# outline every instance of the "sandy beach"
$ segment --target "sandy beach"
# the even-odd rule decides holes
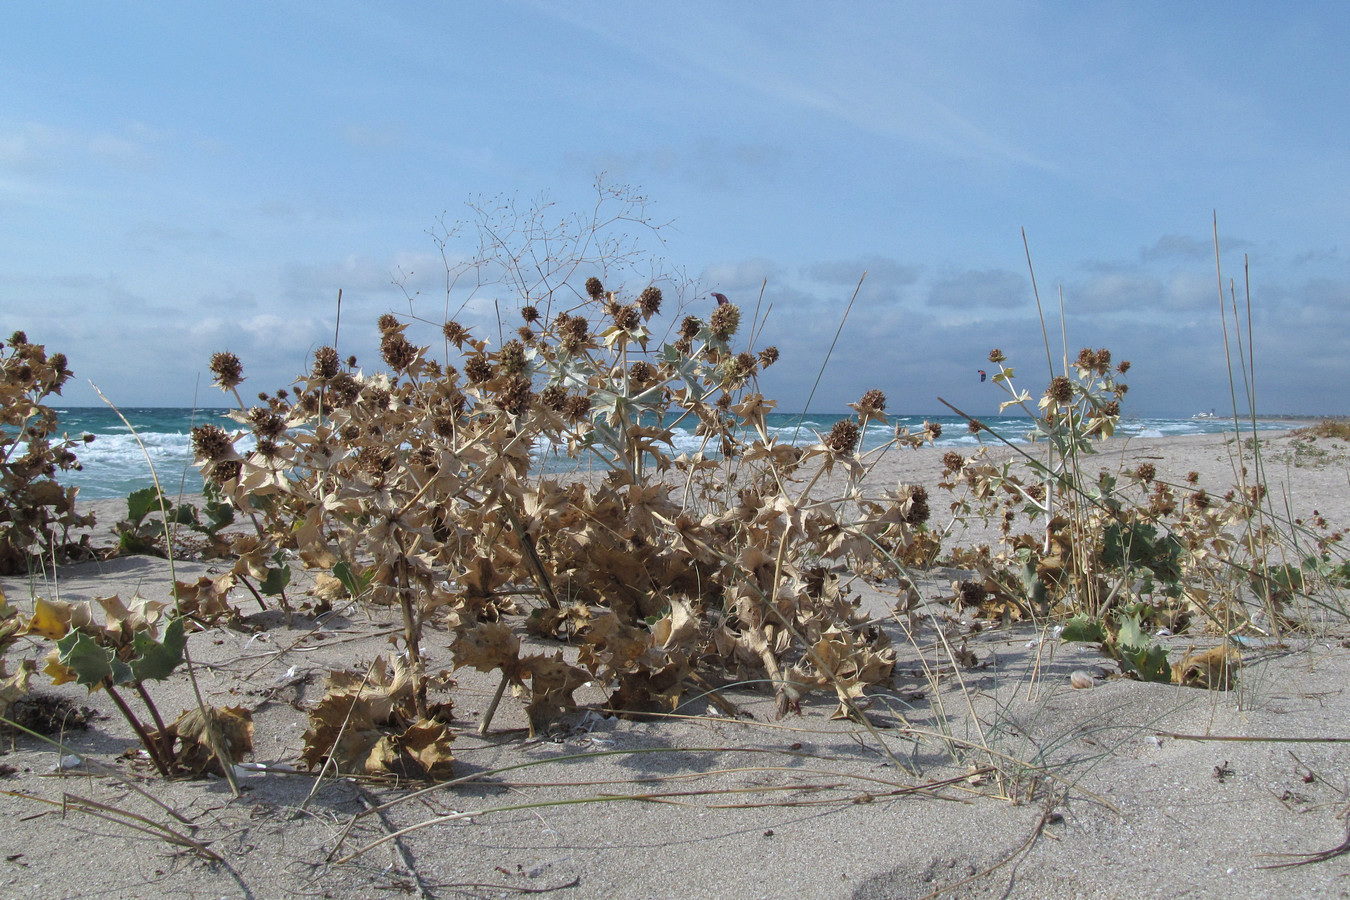
[[[640,721],[602,716],[600,687],[583,685],[562,730],[530,740],[523,706],[507,695],[484,737],[476,729],[496,687],[496,675],[455,669],[453,687],[432,699],[454,702],[454,782],[427,790],[330,775],[319,780],[298,762],[309,708],[321,697],[329,669],[361,667],[393,651],[388,638],[401,627],[395,609],[351,609],[318,622],[301,615],[290,625],[237,590],[231,599],[246,615],[242,628],[217,627],[191,636],[188,646],[204,701],[252,711],[255,749],[236,798],[223,778],[166,781],[124,753],[140,746],[106,695],[34,676],[34,687],[90,710],[88,727],[66,729],[59,749],[24,735],[8,737],[0,782],[0,897],[272,897],[849,898],[1281,898],[1350,897],[1350,853],[1287,869],[1275,866],[1345,845],[1350,807],[1350,629],[1343,620],[1250,647],[1232,690],[1212,691],[1129,680],[1092,645],[1062,643],[1034,623],[988,624],[964,634],[974,665],[951,667],[927,624],[910,641],[887,615],[897,599],[895,583],[850,584],[895,642],[899,659],[892,684],[872,696],[868,726],[830,718],[834,696],[809,694],[799,715],[776,718],[772,696],[734,685],[722,692],[742,714],[735,718],[707,698],[688,700],[676,716]],[[1350,461],[1345,443],[1262,432],[1265,483],[1275,506],[1294,518],[1324,517],[1331,529],[1350,527]],[[28,614],[36,597],[76,601],[111,595],[170,600],[171,578],[190,582],[213,570],[205,563],[136,556],[62,567],[49,578],[0,580],[9,602]],[[1192,471],[1211,492],[1224,493],[1244,463],[1232,438],[1201,436],[1109,442],[1084,465],[1119,472],[1149,462],[1162,480],[1182,481]],[[941,450],[893,451],[869,476],[877,485],[925,484],[941,523]],[[183,670],[150,690],[167,717],[195,706],[192,685]],[[917,580],[934,621],[956,573],[934,569]],[[433,624],[425,640],[429,672],[453,668],[447,630]],[[108,544],[123,501],[97,501],[96,546]],[[5,657],[9,668],[45,654],[49,643],[21,639]],[[1159,638],[1178,655],[1214,639],[1186,635]],[[987,542],[993,530],[953,530],[952,544]],[[312,580],[298,566],[290,592],[298,597]],[[1091,673],[1094,686],[1075,690],[1070,674]]]

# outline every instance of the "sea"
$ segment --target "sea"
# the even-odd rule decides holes
[[[122,408],[130,427],[108,407],[58,407],[59,431],[76,438],[84,434],[94,435],[94,441],[73,447],[83,470],[57,474],[61,484],[78,486],[80,500],[119,499],[136,490],[152,485],[151,464],[166,494],[200,493],[203,483],[193,463],[190,434],[193,426],[211,422],[233,432],[241,428],[228,417],[228,410],[216,408]],[[954,416],[888,415],[889,426],[871,425],[864,437],[862,450],[872,449],[890,439],[896,426],[908,426],[914,431],[922,431],[924,421],[935,421],[943,427],[937,446],[968,447],[979,444],[963,419]],[[1163,437],[1234,431],[1232,421],[1220,418],[1164,417],[1125,418],[1116,433],[1120,436]],[[767,416],[768,424],[779,440],[804,445],[815,443],[836,421],[850,414],[797,414],[777,413]],[[1027,440],[1030,420],[1023,416],[981,416],[981,421],[1000,436],[1016,443]],[[701,441],[690,428],[675,428],[674,453],[698,451]],[[541,447],[538,451],[542,471],[558,470],[572,464]],[[1302,423],[1274,420],[1260,422],[1262,428],[1291,428]],[[235,444],[242,451],[252,445],[246,440]]]

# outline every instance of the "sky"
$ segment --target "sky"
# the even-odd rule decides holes
[[[558,247],[524,246],[527,225],[573,236],[615,216],[574,273],[633,295],[657,278],[670,316],[711,313],[710,291],[725,292],[744,311],[743,345],[781,350],[759,387],[783,412],[840,411],[871,387],[885,391],[891,413],[945,413],[940,398],[978,415],[997,410],[1001,389],[977,376],[1000,347],[1022,386],[1038,396],[1061,361],[1087,345],[1131,361],[1126,416],[1226,412],[1249,364],[1261,413],[1350,414],[1350,4],[1262,2],[644,2],[136,2],[0,6],[0,340],[16,329],[70,359],[63,404],[138,406],[228,406],[206,370],[212,352],[227,349],[242,358],[249,392],[277,390],[308,370],[312,350],[335,339],[370,371],[379,368],[375,319],[389,311],[414,320],[409,337],[436,346],[447,309],[498,344],[497,311],[514,331],[518,292],[511,279],[463,271],[488,232],[538,256]]]

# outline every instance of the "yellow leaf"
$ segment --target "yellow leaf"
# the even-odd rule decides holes
[[[70,604],[60,601],[53,602],[42,598],[36,598],[33,615],[28,621],[25,632],[54,640],[64,637],[70,629],[71,613]]]

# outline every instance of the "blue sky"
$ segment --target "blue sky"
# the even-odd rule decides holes
[[[783,358],[760,382],[785,412],[801,410],[858,279],[867,274],[811,408],[837,411],[872,386],[885,390],[892,412],[941,412],[938,396],[983,414],[1001,398],[976,376],[992,346],[1002,348],[1034,394],[1048,377],[1021,229],[1025,229],[1057,359],[1062,291],[1069,349],[1105,346],[1133,363],[1126,414],[1186,414],[1230,404],[1212,225],[1217,214],[1223,285],[1236,281],[1246,335],[1244,260],[1249,266],[1258,404],[1264,412],[1350,413],[1350,53],[1350,5],[1327,3],[810,3],[778,2],[150,3],[121,3],[5,4],[0,17],[0,338],[16,328],[70,358],[69,404],[98,404],[90,380],[120,405],[222,405],[204,370],[211,352],[228,348],[243,358],[250,391],[278,389],[306,368],[313,348],[332,341],[337,290],[343,289],[342,350],[375,367],[375,317],[395,310],[435,320],[446,307],[446,267],[476,250],[472,227],[438,247],[440,228],[507,199],[524,211],[543,199],[550,221],[594,207],[597,178],[644,195],[657,232],[628,228],[644,256],[635,268],[605,272],[609,286],[639,290],[652,270],[684,274],[689,311],[707,314],[709,290],[726,292],[748,312],[773,304],[755,345],[777,344]],[[483,324],[514,302],[507,285],[485,285],[461,316]]]

